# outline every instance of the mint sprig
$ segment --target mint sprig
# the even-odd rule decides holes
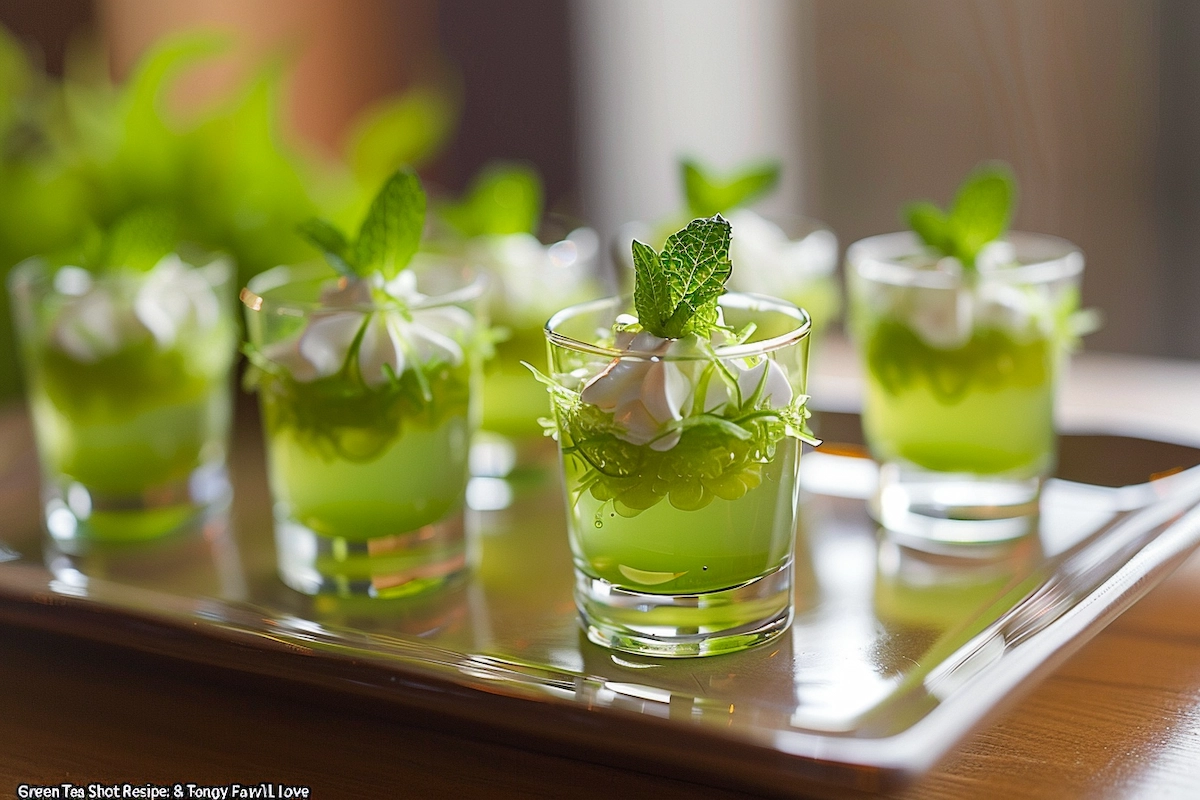
[[[463,236],[470,238],[481,236],[535,232],[541,219],[543,200],[543,187],[537,172],[527,165],[516,163],[492,162],[475,179],[464,197],[457,202],[447,204],[440,209],[440,217]]]
[[[773,189],[778,183],[782,167],[778,161],[760,162],[743,167],[729,176],[720,177],[702,167],[696,160],[682,159],[680,163],[681,176],[689,212],[694,217],[710,217],[719,213],[724,213],[753,201]]]
[[[147,272],[154,268],[162,259],[176,249],[178,235],[179,219],[172,209],[158,206],[141,206],[124,213],[105,229],[90,226],[77,246],[58,254],[59,259],[72,261],[93,272],[100,273],[121,270]]]
[[[718,214],[710,218],[694,220],[684,228],[669,237],[661,253],[638,241],[633,242],[632,249],[635,271],[634,305],[642,328],[655,336],[673,339],[692,333],[707,335],[718,323],[717,301],[732,270],[729,254],[732,226]]]
[[[426,198],[418,177],[409,167],[394,173],[384,184],[374,199],[353,243],[339,228],[327,220],[312,218],[298,225],[297,232],[319,250],[334,269],[347,277],[365,278],[378,273],[386,280],[392,279],[407,267],[418,249],[425,220]]]
[[[966,270],[975,270],[977,256],[985,245],[1000,238],[1007,231],[1015,204],[1016,186],[1011,170],[1006,164],[996,163],[979,166],[962,184],[951,207],[944,212],[934,204],[926,201],[910,204],[903,209],[906,222],[925,244],[942,255],[957,258]]]

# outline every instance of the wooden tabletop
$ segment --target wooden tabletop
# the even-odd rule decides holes
[[[373,716],[368,709],[343,708],[284,686],[40,632],[0,626],[0,796],[15,796],[19,783],[103,782],[224,784],[265,782],[310,786],[315,797],[736,797],[738,792],[591,764],[570,754],[548,755],[473,739],[469,731],[452,733],[419,727],[404,718]],[[1200,552],[1006,712],[964,741],[938,768],[896,798],[1200,798]],[[1119,359],[1083,369],[1085,380],[1106,381],[1128,369],[1156,397],[1143,400],[1140,424],[1167,426],[1172,408],[1185,415],[1200,404],[1187,398],[1200,379],[1198,365],[1165,365],[1139,373],[1149,362]],[[1067,396],[1087,397],[1077,384]]]

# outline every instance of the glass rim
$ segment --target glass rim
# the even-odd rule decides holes
[[[963,285],[963,273],[958,275],[939,270],[919,269],[898,259],[926,252],[926,247],[912,231],[899,231],[858,239],[847,248],[845,259],[848,266],[861,277],[879,283],[937,289],[956,289]],[[1017,254],[1033,252],[1032,260],[1014,267],[1007,267],[983,273],[987,278],[1014,284],[1038,284],[1079,276],[1084,269],[1084,255],[1079,247],[1065,238],[1049,234],[1011,231],[1001,240],[1012,245]]]
[[[239,299],[249,311],[260,312],[270,308],[270,313],[292,316],[302,316],[316,312],[345,312],[349,311],[365,313],[394,309],[394,305],[375,302],[333,307],[323,304],[319,301],[283,300],[269,298],[268,293],[288,285],[332,278],[343,284],[349,280],[324,263],[314,261],[296,265],[280,265],[253,276],[239,294]],[[482,297],[490,285],[487,275],[459,259],[419,253],[413,260],[426,263],[451,264],[465,273],[463,285],[442,294],[428,296],[423,300],[407,307],[414,310],[438,308],[472,302]]]
[[[742,292],[726,292],[717,300],[722,306],[731,301],[748,310],[766,310],[780,312],[798,321],[796,328],[762,341],[714,347],[713,351],[719,358],[733,358],[754,356],[785,348],[804,340],[811,334],[812,319],[806,310],[787,301],[769,296]],[[543,331],[549,344],[571,350],[611,358],[658,361],[692,361],[706,359],[704,355],[682,354],[663,354],[650,351],[622,350],[581,341],[560,333],[557,329],[569,319],[609,306],[632,307],[632,295],[614,295],[567,307],[554,314],[545,324]]]
[[[39,283],[47,285],[53,293],[63,293],[54,287],[53,276],[61,270],[70,268],[86,271],[94,285],[109,285],[145,279],[153,270],[136,270],[120,268],[98,272],[74,263],[55,264],[45,255],[35,255],[22,260],[13,267],[8,276],[7,285],[10,291],[15,293],[28,291]],[[182,251],[174,250],[168,254],[176,256],[187,265],[197,271],[219,271],[222,275],[217,279],[210,282],[215,285],[234,279],[236,271],[232,256],[224,251],[196,248]]]

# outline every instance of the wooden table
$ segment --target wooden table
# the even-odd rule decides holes
[[[471,739],[469,731],[435,731],[414,726],[410,720],[378,717],[299,696],[285,687],[38,632],[0,626],[0,796],[14,796],[18,783],[101,782],[289,783],[311,786],[316,797],[612,797],[734,797],[735,792],[590,764],[564,755],[547,755]],[[898,796],[906,798],[1009,798],[1200,797],[1200,558],[1200,553],[992,724],[967,739],[939,768]],[[1170,426],[1189,440],[1200,436],[1192,410],[1200,407],[1200,366],[1104,358],[1082,362],[1065,394],[1081,425],[1098,405],[1089,399],[1106,386],[1109,400],[1138,403],[1134,416],[1141,427]]]

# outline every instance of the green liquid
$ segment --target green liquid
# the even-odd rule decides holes
[[[514,438],[538,438],[543,435],[538,419],[550,416],[551,408],[545,388],[534,379],[521,361],[537,365],[545,364],[546,348],[544,333],[540,327],[532,330],[514,331],[509,339],[496,345],[496,355],[486,367],[483,394],[483,429]]]
[[[268,426],[269,475],[274,498],[286,508],[290,517],[320,535],[360,541],[410,532],[440,520],[461,507],[466,485],[469,430],[466,415],[451,416],[433,427],[410,425],[375,457],[366,461],[351,461],[314,450],[289,427]]]
[[[894,320],[876,321],[864,336],[867,370],[863,420],[866,437],[879,461],[904,461],[929,470],[987,475],[1000,474],[1038,475],[1050,468],[1054,458],[1055,439],[1053,412],[1057,350],[1051,337],[1037,336],[1022,341],[999,329],[981,328],[960,348],[943,350],[929,346],[907,326]]]
[[[569,510],[570,539],[577,567],[586,574],[634,591],[656,594],[692,594],[729,589],[787,565],[792,549],[797,495],[796,468],[800,444],[793,439],[780,440],[772,459],[761,466],[761,482],[734,501],[716,497],[697,510],[681,510],[664,499],[630,517],[620,513],[612,500],[600,501],[580,483],[590,466],[582,459],[569,453],[564,458]]]
[[[151,492],[157,487],[184,480],[199,466],[223,458],[230,415],[228,372],[233,352],[233,330],[224,329],[199,341],[160,351],[150,342],[136,343],[93,363],[78,362],[59,350],[49,347],[31,354],[31,407],[44,468],[55,478],[60,476],[83,484],[91,492],[120,498]]]

